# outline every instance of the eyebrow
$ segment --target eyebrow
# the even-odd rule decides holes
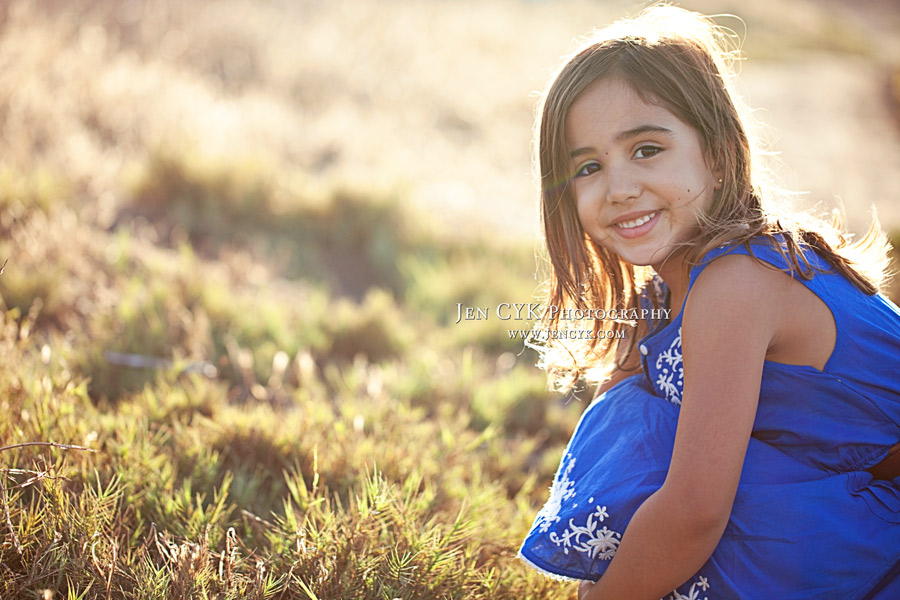
[[[638,136],[649,133],[656,133],[670,136],[673,132],[669,129],[658,125],[646,124],[619,133],[615,138],[616,143]],[[570,152],[570,158],[575,158],[581,155],[593,152],[595,148],[589,147],[581,147]]]

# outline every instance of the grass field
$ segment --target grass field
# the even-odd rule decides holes
[[[585,401],[551,394],[531,352],[507,333],[532,322],[497,319],[497,305],[539,300],[542,286],[529,140],[535,96],[574,36],[636,8],[631,2],[421,1],[113,1],[10,0],[0,10],[0,265],[0,425],[0,598],[193,598],[414,599],[575,598],[575,588],[543,578],[515,558]],[[874,201],[889,229],[900,228],[893,197],[900,192],[898,11],[886,2],[860,2],[853,13],[837,2],[758,2],[746,14],[746,87],[751,104],[767,107],[764,119],[782,132],[786,180],[828,204],[839,193],[857,231]],[[490,308],[488,319],[456,322],[459,305]],[[686,2],[710,13],[740,10],[737,2]]]

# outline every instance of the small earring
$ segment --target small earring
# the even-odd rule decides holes
[[[721,185],[723,182],[723,178],[719,178],[718,180],[718,184]]]

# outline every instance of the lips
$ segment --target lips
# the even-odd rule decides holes
[[[656,214],[655,212],[641,216],[636,219],[627,221],[621,221],[615,224],[617,227],[622,228],[630,229],[631,228],[637,227],[651,220]]]
[[[629,214],[623,215],[611,224],[619,235],[626,238],[634,238],[643,235],[652,229],[659,217],[659,211],[652,211],[650,212]]]

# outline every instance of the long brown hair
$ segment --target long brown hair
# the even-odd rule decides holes
[[[535,340],[553,385],[566,390],[584,376],[590,382],[602,381],[632,352],[637,336],[628,320],[593,320],[591,340],[572,340],[556,334],[568,325],[560,319],[566,309],[605,310],[638,309],[641,290],[652,273],[649,267],[635,267],[591,240],[583,230],[577,214],[571,188],[573,170],[564,128],[570,107],[597,80],[615,78],[630,86],[643,101],[659,103],[697,132],[711,170],[723,178],[708,209],[699,219],[697,235],[686,243],[685,268],[697,263],[707,251],[719,245],[747,243],[754,236],[776,237],[794,271],[806,279],[814,276],[800,248],[810,246],[865,293],[877,292],[887,265],[887,242],[876,221],[863,239],[851,246],[840,232],[838,221],[831,225],[808,219],[802,223],[788,216],[775,214],[771,207],[778,191],[757,159],[760,153],[744,125],[749,115],[731,89],[732,63],[738,54],[734,36],[699,14],[664,4],[647,9],[634,19],[617,22],[593,35],[562,65],[542,99],[536,132],[541,191],[541,214],[549,262],[548,307],[538,328],[544,334]]]

